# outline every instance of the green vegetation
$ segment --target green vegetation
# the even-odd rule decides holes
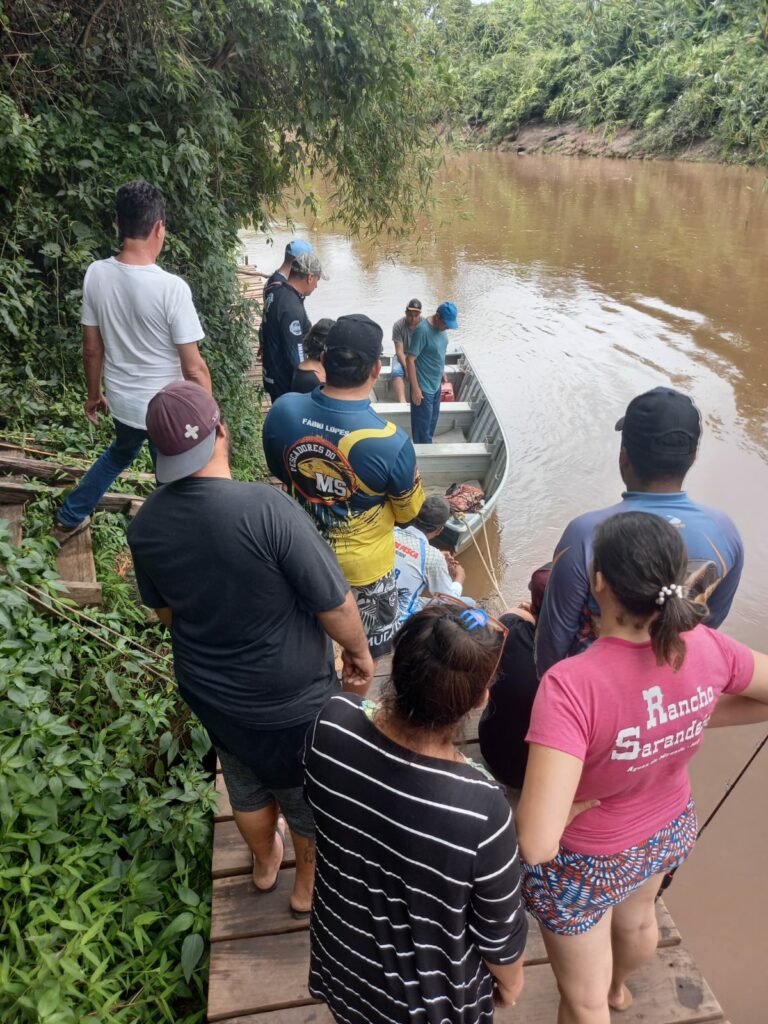
[[[138,650],[134,638],[143,618],[127,593],[118,604],[121,613],[90,612],[93,622],[83,624],[60,604],[64,618],[53,617],[40,608],[62,597],[50,566],[50,545],[27,540],[21,551],[10,546],[0,523],[0,679],[0,916],[0,1016],[6,1021],[74,1024],[96,1019],[128,1022],[200,1020],[201,965],[208,925],[209,849],[213,789],[199,762],[209,743],[203,729],[191,725],[178,703],[164,644],[155,636],[156,653]],[[106,522],[100,528],[116,537],[125,524]],[[48,510],[36,506],[29,515],[46,515]],[[153,643],[148,631],[142,643]]]
[[[114,253],[113,198],[120,183],[141,176],[160,186],[168,199],[168,237],[161,264],[189,281],[207,334],[203,350],[233,435],[236,473],[253,480],[262,471],[257,403],[242,375],[251,358],[252,304],[242,298],[236,280],[237,230],[245,224],[263,224],[285,194],[299,194],[299,209],[314,210],[313,180],[331,182],[334,213],[353,231],[374,231],[408,220],[425,205],[437,148],[431,126],[448,88],[440,60],[430,60],[430,82],[419,82],[421,8],[417,0],[122,0],[0,0],[0,430],[5,438],[87,465],[111,435],[108,423],[93,429],[84,419],[79,320],[82,274],[91,260]],[[125,549],[125,519],[98,513],[91,532],[106,611],[91,612],[90,625],[71,606],[56,615],[39,607],[58,595],[50,530],[55,496],[28,506],[21,550],[0,541],[0,1019],[18,1024],[69,1024],[108,1020],[136,1024],[202,1021],[209,901],[211,784],[200,768],[207,737],[190,722],[171,679],[166,636],[139,610]]]
[[[626,127],[639,130],[638,149],[644,153],[673,155],[702,140],[711,140],[715,153],[727,161],[765,162],[768,139],[768,2],[764,0],[576,0],[497,0],[473,7],[467,0],[446,0],[441,8],[448,48],[461,71],[461,107],[467,122],[481,128],[487,141],[498,142],[528,122],[538,120],[553,123],[575,120],[589,129]]]

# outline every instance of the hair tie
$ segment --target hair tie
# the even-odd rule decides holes
[[[659,592],[655,603],[658,605],[663,606],[667,598],[675,596],[683,599],[684,594],[682,586],[677,584],[670,584],[672,585],[662,587]]]

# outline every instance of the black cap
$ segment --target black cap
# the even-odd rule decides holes
[[[667,387],[658,387],[634,398],[628,405],[625,415],[616,424],[615,430],[622,432],[622,442],[631,456],[633,451],[657,455],[678,456],[695,455],[701,432],[701,419],[699,411],[690,398],[675,390]]]
[[[406,309],[411,310],[422,310],[422,305],[421,301],[417,298],[412,298],[408,303]]]
[[[373,362],[381,356],[382,350],[383,331],[380,326],[364,314],[352,314],[339,317],[328,333],[325,340],[325,349],[326,353],[335,349],[344,349],[362,354]]]
[[[442,497],[438,495],[433,495],[426,497],[416,518],[412,524],[423,531],[428,533],[443,527],[451,516],[450,504]]]

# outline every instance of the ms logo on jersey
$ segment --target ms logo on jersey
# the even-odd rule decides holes
[[[298,439],[285,452],[285,464],[294,487],[307,500],[314,503],[331,505],[348,501],[358,488],[357,479],[348,460],[332,443],[321,437],[311,436]]]

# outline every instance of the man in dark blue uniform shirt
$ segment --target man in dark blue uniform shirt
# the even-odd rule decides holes
[[[304,309],[304,299],[316,289],[320,278],[324,276],[319,259],[314,253],[302,253],[293,260],[287,282],[274,275],[265,288],[261,333],[265,388],[273,402],[282,395],[290,391],[293,371],[303,359],[302,338],[312,325]]]

